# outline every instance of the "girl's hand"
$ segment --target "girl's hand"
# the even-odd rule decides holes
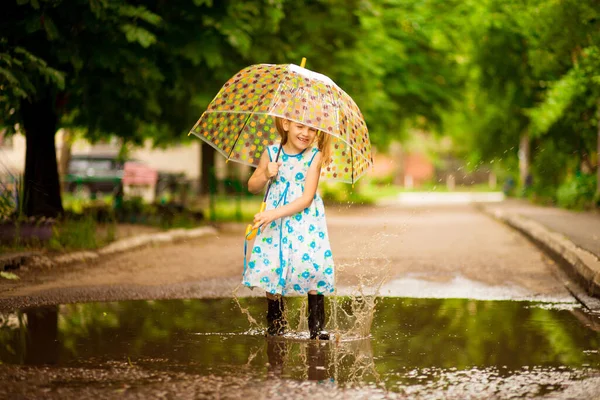
[[[266,169],[265,174],[267,178],[267,179],[271,179],[274,177],[278,174],[279,167],[282,165],[282,161],[277,161],[279,162],[269,162]]]
[[[254,218],[254,224],[253,229],[259,228],[260,227],[264,225],[264,226],[268,226],[270,223],[279,218],[277,214],[276,210],[266,210],[268,211],[261,212],[255,215]]]

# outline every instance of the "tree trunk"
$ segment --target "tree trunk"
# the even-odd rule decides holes
[[[530,147],[529,136],[526,131],[521,137],[519,147],[519,151],[518,155],[519,161],[520,183],[524,189],[528,181],[530,158]]]
[[[600,196],[600,98],[598,101],[598,106],[597,113],[598,117],[597,138],[597,152],[596,163],[597,183],[597,187],[596,191],[599,196]]]
[[[402,144],[394,141],[390,144],[389,151],[391,157],[394,163],[393,178],[392,182],[394,185],[403,186],[405,185],[404,152]]]
[[[598,117],[598,136],[596,139],[596,149],[598,152],[596,155],[596,193],[599,197],[600,195],[600,99],[598,99],[598,111],[597,109]]]
[[[56,217],[63,213],[55,145],[55,134],[57,130],[58,119],[54,106],[53,96],[46,94],[43,98],[32,101],[34,102],[22,101],[21,108],[26,139],[26,152],[24,186],[24,212],[28,216]]]
[[[208,195],[210,191],[211,186],[214,173],[215,157],[215,151],[213,147],[206,143],[207,142],[202,141],[200,148],[201,158],[201,169],[199,191],[199,195]]]
[[[62,145],[60,151],[60,155],[59,172],[61,179],[61,192],[67,191],[67,186],[66,177],[68,174],[68,169],[71,158],[71,152],[73,140],[73,135],[72,131],[68,129],[64,129],[63,134],[62,141]]]
[[[58,306],[48,306],[24,311],[27,318],[27,341],[25,361],[26,364],[57,364],[59,356],[58,325]]]

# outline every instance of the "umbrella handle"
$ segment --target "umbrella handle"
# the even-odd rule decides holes
[[[253,229],[253,224],[249,224],[246,229],[245,236],[247,240],[251,240],[254,239],[258,232],[258,228]],[[262,202],[261,205],[259,213],[265,211],[266,207],[266,202],[272,181],[272,179],[270,179]],[[276,156],[275,162],[277,162],[279,159],[280,154],[282,149],[282,145],[280,145]]]
[[[254,228],[253,230],[253,224],[248,224],[246,230],[245,235],[247,240],[251,240],[254,239],[258,232],[258,228]],[[259,213],[265,211],[266,207],[266,202],[262,202],[261,205]]]

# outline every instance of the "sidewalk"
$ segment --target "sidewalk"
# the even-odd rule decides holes
[[[587,294],[599,298],[600,294],[600,214],[592,212],[575,212],[553,207],[536,206],[522,200],[510,199],[500,203],[482,205],[481,209],[488,214],[500,220],[525,234],[559,260],[561,265],[570,278],[575,280],[586,290]]]
[[[29,264],[53,266],[92,260],[101,257],[131,250],[149,245],[172,242],[183,239],[192,239],[207,235],[214,235],[217,231],[213,226],[204,226],[192,229],[173,229],[165,231],[156,228],[144,226],[133,226],[129,224],[120,224],[117,228],[117,240],[97,250],[85,250],[54,254],[41,250],[28,251],[0,254],[0,271],[18,270],[22,265]]]

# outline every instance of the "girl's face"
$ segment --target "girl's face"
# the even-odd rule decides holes
[[[317,132],[317,130],[311,127],[292,121],[287,120],[283,120],[283,127],[288,133],[288,144],[291,145],[296,152],[300,152],[311,146],[315,139]]]

